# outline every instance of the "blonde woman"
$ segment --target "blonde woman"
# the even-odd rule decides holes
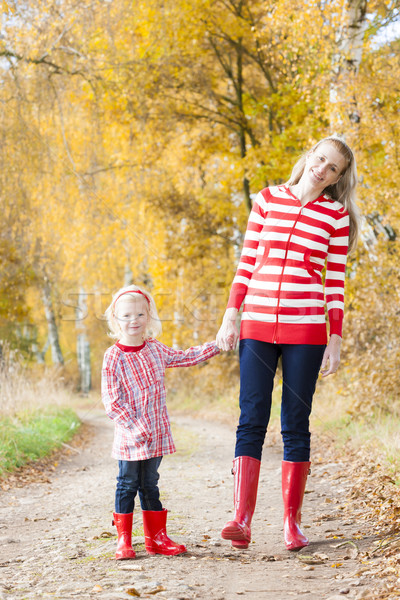
[[[282,489],[284,505],[284,536],[286,548],[293,550],[306,546],[309,542],[300,529],[301,508],[310,464],[310,442],[309,419],[316,383],[320,372],[325,377],[336,371],[339,365],[343,315],[346,255],[356,245],[358,230],[358,213],[355,201],[355,190],[357,182],[356,165],[352,149],[341,139],[333,135],[320,141],[299,159],[287,184],[264,189],[256,197],[249,219],[241,257],[222,324],[217,336],[217,344],[223,350],[234,349],[239,337],[236,324],[238,310],[244,302],[240,333],[240,417],[237,431],[233,473],[235,478],[234,491],[235,517],[223,528],[222,537],[232,541],[233,546],[240,549],[247,548],[251,538],[250,526],[256,503],[262,448],[270,416],[272,390],[278,359],[282,360],[283,384],[281,411],[281,430],[284,448],[282,467]],[[328,315],[329,335],[328,340],[325,311]]]

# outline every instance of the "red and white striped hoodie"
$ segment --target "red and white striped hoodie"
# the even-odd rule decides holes
[[[240,261],[231,289],[228,306],[239,309],[244,299],[240,337],[281,344],[327,344],[325,304],[328,312],[330,334],[342,335],[344,299],[344,283],[349,231],[349,216],[342,204],[324,195],[304,205],[293,195],[287,186],[275,186],[261,190],[257,196],[250,214]],[[326,264],[325,289],[323,283],[323,270]]]

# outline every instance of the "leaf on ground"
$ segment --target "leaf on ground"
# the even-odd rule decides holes
[[[141,565],[129,564],[122,564],[120,565],[119,566],[119,570],[132,571],[142,571],[144,570],[142,566]]]
[[[160,585],[156,588],[152,590],[147,592],[147,594],[152,595],[154,595],[160,592],[166,591],[166,588],[161,585]]]
[[[103,531],[100,535],[99,537],[102,538],[109,538],[114,537],[114,534],[108,531]]]
[[[126,588],[126,593],[129,595],[137,597],[140,597],[140,593],[136,590],[137,589],[132,587],[127,589]]]
[[[323,564],[325,561],[325,559],[322,559],[313,555],[300,554],[299,553],[297,557],[300,562],[301,562],[308,565]]]

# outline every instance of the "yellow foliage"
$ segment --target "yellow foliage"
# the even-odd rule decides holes
[[[40,0],[21,4],[3,2],[3,35],[0,46],[3,62],[0,123],[2,138],[1,192],[7,231],[0,243],[0,257],[5,272],[17,277],[20,300],[14,311],[21,323],[35,328],[38,345],[43,346],[48,333],[40,294],[44,279],[50,280],[63,351],[74,362],[76,334],[82,323],[76,321],[76,297],[82,288],[88,295],[88,314],[83,321],[92,344],[93,365],[97,373],[104,349],[110,342],[101,316],[113,292],[130,278],[149,287],[156,297],[164,328],[164,342],[185,346],[215,337],[241,247],[251,196],[264,186],[285,181],[300,151],[330,132],[330,93],[333,83],[332,67],[345,4],[342,0],[326,3],[307,1],[300,11],[293,0],[212,1],[208,0],[122,0],[85,2]],[[381,216],[378,238],[361,242],[358,257],[349,263],[345,350],[354,411],[369,411],[377,403],[389,409],[399,401],[395,375],[399,357],[398,294],[398,241],[385,238],[385,226],[399,232],[400,208],[395,199],[399,185],[398,41],[377,45],[373,35],[392,14],[387,2],[373,0],[360,71],[336,81],[355,102],[362,121],[354,125],[347,120],[348,107],[342,103],[338,109],[346,126],[346,138],[356,151],[360,176],[360,206],[371,234],[374,210]],[[13,328],[8,288],[2,285],[0,295]],[[21,268],[13,271],[7,252]]]

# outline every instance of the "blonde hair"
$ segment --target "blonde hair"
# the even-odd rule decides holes
[[[360,216],[356,201],[357,171],[355,158],[351,149],[341,137],[333,135],[325,138],[316,143],[311,149],[303,154],[294,166],[289,180],[286,184],[291,186],[297,184],[303,174],[308,154],[315,151],[322,143],[330,143],[337,149],[344,158],[346,162],[346,166],[339,180],[334,184],[326,188],[323,193],[342,204],[349,214],[350,221],[349,234],[349,252],[354,251],[356,247],[359,233]]]
[[[162,331],[162,327],[154,300],[150,293],[138,286],[134,285],[130,285],[119,290],[113,295],[112,302],[105,311],[105,315],[109,329],[109,336],[116,339],[120,337],[121,333],[120,327],[115,314],[116,303],[122,298],[135,299],[143,295],[147,302],[146,302],[149,318],[144,337],[144,339],[155,338],[160,335]]]

